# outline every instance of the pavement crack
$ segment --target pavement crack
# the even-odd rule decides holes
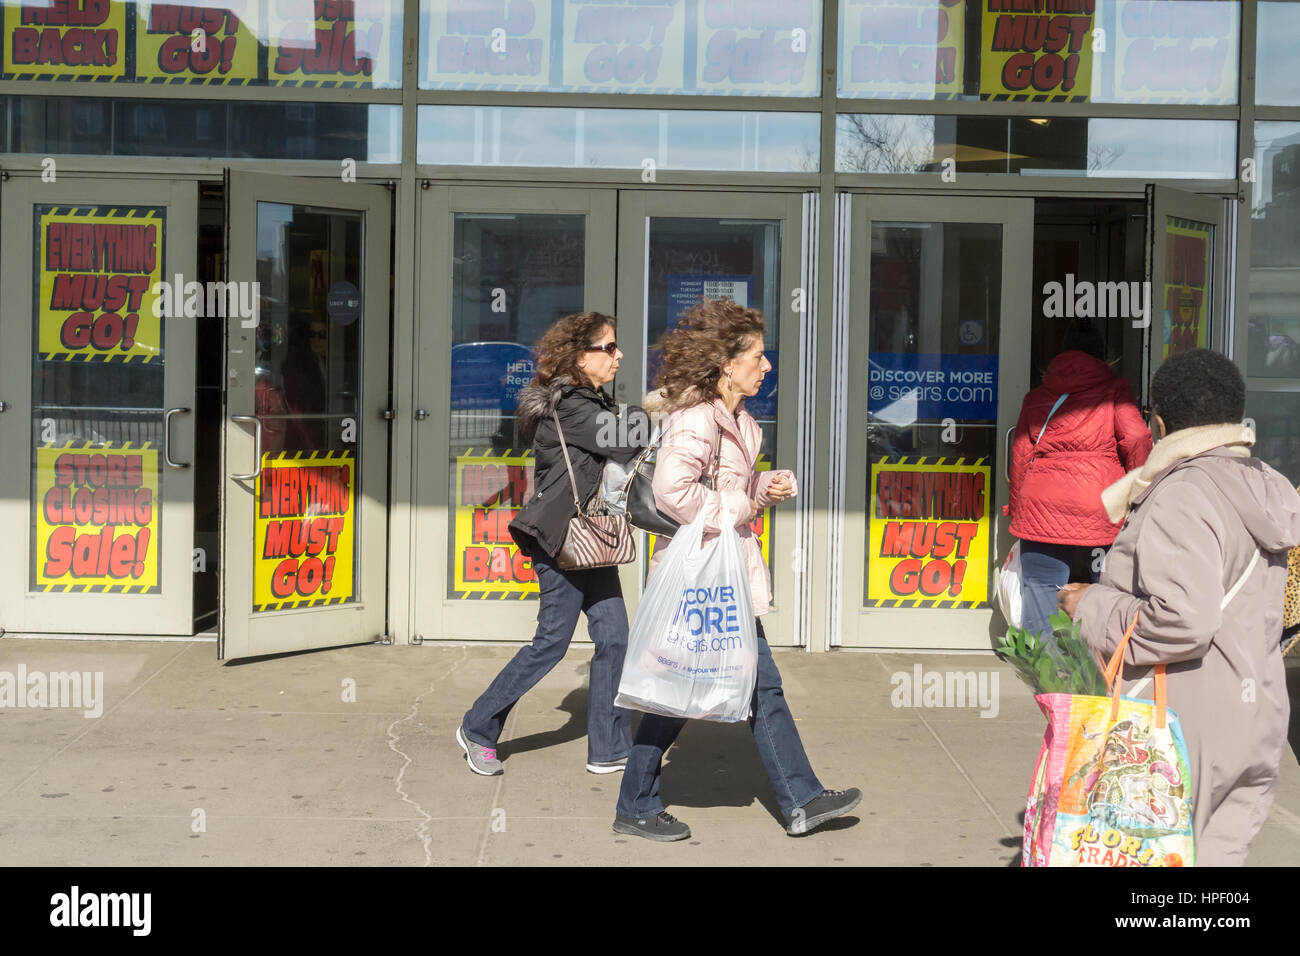
[[[429,687],[415,698],[408,713],[394,720],[387,728],[387,742],[390,749],[403,758],[404,762],[394,781],[395,790],[402,801],[412,806],[422,819],[417,828],[416,833],[421,843],[425,858],[423,866],[432,866],[433,856],[429,829],[434,817],[406,792],[403,779],[407,770],[414,760],[396,745],[402,739],[400,734],[395,733],[395,729],[398,725],[414,719],[424,698],[434,690],[438,684],[451,675],[468,657],[468,648],[461,648],[460,657],[443,673],[436,677]]]

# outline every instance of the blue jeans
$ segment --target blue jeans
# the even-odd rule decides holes
[[[588,761],[606,762],[626,758],[631,747],[631,711],[614,706],[627,645],[628,621],[616,566],[573,571],[559,569],[550,555],[536,549],[531,560],[541,588],[536,632],[531,644],[520,649],[464,716],[462,726],[465,737],[481,746],[495,748],[508,714],[519,699],[557,665],[567,651],[581,612],[586,613],[595,652],[590,666],[588,708]]]
[[[757,678],[749,722],[763,764],[774,788],[781,809],[788,817],[820,794],[824,789],[811,767],[783,693],[781,679],[765,638],[761,622],[757,622]],[[662,756],[675,740],[687,721],[648,713],[643,715],[624,774],[617,805],[617,813],[624,817],[643,818],[654,817],[665,809],[659,796]]]
[[[1050,616],[1057,610],[1058,590],[1070,581],[1072,572],[1095,583],[1100,579],[1100,570],[1093,570],[1095,550],[1104,552],[1109,549],[1083,545],[1062,545],[1038,542],[1022,539],[1020,545],[1022,584],[1023,628],[1033,634],[1046,635],[1049,643],[1056,646],[1051,634]]]

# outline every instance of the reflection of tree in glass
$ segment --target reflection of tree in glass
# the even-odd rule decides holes
[[[1114,143],[1090,143],[1088,147],[1087,168],[1089,172],[1104,170],[1112,166],[1124,153],[1123,147]]]
[[[934,164],[934,118],[927,117],[858,114],[840,115],[837,140],[837,164],[842,171],[870,173],[915,173],[929,170]]]

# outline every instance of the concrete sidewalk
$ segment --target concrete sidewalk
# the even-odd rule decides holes
[[[494,779],[470,773],[453,735],[463,712],[514,652],[510,646],[361,646],[222,666],[211,643],[35,641],[0,639],[0,671],[103,671],[105,702],[97,720],[73,710],[0,709],[0,865],[330,865],[836,864],[1005,866],[1018,858],[1024,799],[1045,723],[1028,692],[1008,667],[990,656],[775,652],[812,763],[827,787],[861,787],[865,798],[855,813],[801,839],[787,836],[746,725],[690,724],[665,761],[663,793],[670,810],[694,830],[686,843],[663,845],[611,833],[619,777],[585,773],[586,674],[591,647],[574,647],[567,658],[514,709],[500,748],[507,773]],[[890,675],[918,665],[930,670],[985,671],[999,677],[999,713],[990,720],[973,709],[894,708]],[[1293,748],[1287,752],[1279,798],[1251,853],[1254,866],[1300,863],[1300,772]],[[1294,711],[1300,711],[1300,669],[1288,670]],[[342,699],[348,680],[355,681],[355,703]],[[1300,720],[1293,718],[1291,740],[1300,742]]]

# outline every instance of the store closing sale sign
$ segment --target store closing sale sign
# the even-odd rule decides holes
[[[354,573],[356,529],[355,483],[355,458],[352,452],[277,452],[264,454],[261,473],[257,481],[254,521],[254,612],[344,603],[356,598]]]
[[[36,286],[34,302],[39,358],[43,361],[151,362],[162,357],[162,324],[153,306],[157,297],[154,287],[163,277],[164,209],[152,207],[37,207],[35,211]]]
[[[157,504],[159,485],[158,452],[151,444],[112,444],[96,447],[82,441],[68,444],[38,446],[35,451],[32,582],[33,591],[78,592],[155,593],[161,589],[157,554],[160,516]]]
[[[264,0],[269,6],[269,35],[275,39],[269,46],[267,84],[274,86],[317,86],[327,82],[334,87],[363,87],[388,85],[397,59],[393,46],[400,46],[400,39],[392,25],[401,21],[389,13],[389,0]]]
[[[451,597],[458,599],[520,599],[537,596],[539,590],[531,561],[515,544],[509,532],[509,524],[532,495],[534,459],[531,451],[494,453],[490,450],[476,451],[471,448],[456,456],[454,479],[455,489],[454,533],[451,544],[451,561],[454,568]]]
[[[987,607],[991,526],[989,501],[992,491],[991,470],[985,459],[906,458],[882,459],[872,464],[869,502],[867,607]]]

